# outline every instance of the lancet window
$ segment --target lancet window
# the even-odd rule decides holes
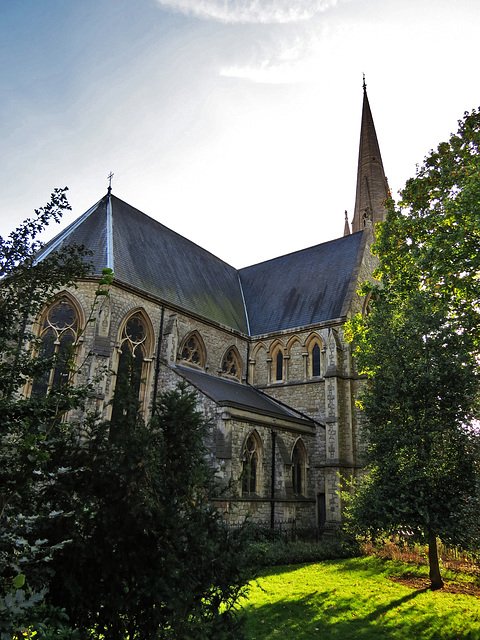
[[[318,343],[315,343],[312,349],[311,355],[312,361],[312,376],[317,377],[321,375],[321,353],[320,348]]]
[[[308,362],[308,373],[309,377],[318,377],[322,376],[323,366],[322,343],[320,338],[314,334],[307,340]]]
[[[274,380],[279,381],[283,380],[284,375],[283,371],[284,369],[284,362],[283,353],[280,347],[276,352],[273,362],[274,364]]]
[[[305,495],[305,451],[303,445],[299,442],[297,442],[294,448],[292,456],[292,480],[294,493],[301,495]]]
[[[259,449],[257,439],[253,434],[250,434],[246,440],[243,452],[242,486],[242,494],[246,495],[249,494],[258,493]]]

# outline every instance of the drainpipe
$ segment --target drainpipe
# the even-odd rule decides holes
[[[164,318],[165,306],[162,304],[161,320],[157,346],[156,366],[155,371],[155,375],[153,397],[153,405],[155,405],[157,397],[158,381],[159,376],[160,360],[160,353],[162,344],[163,334]]]
[[[270,526],[272,530],[274,529],[275,509],[275,457],[276,437],[276,433],[272,428],[271,433],[272,454],[271,485],[271,507],[270,522]]]

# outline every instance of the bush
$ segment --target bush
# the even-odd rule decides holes
[[[249,564],[253,567],[261,567],[290,564],[300,564],[341,558],[356,557],[362,553],[356,541],[343,535],[336,538],[323,539],[317,542],[308,542],[298,541],[294,542],[276,541],[251,541],[249,547]]]

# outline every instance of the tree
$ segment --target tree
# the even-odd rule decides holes
[[[164,393],[153,408],[153,417],[146,425],[131,383],[138,390],[139,369],[133,357],[125,360],[118,381],[115,420],[105,422],[84,410],[93,387],[76,362],[76,344],[64,344],[65,349],[52,353],[35,334],[35,321],[59,292],[87,275],[91,266],[84,261],[88,253],[81,247],[62,248],[61,255],[53,253],[36,262],[39,233],[69,207],[63,190],[56,190],[50,203],[0,244],[1,299],[0,304],[0,411],[2,416],[0,442],[0,640],[24,637],[24,632],[35,631],[39,640],[55,637],[71,640],[103,634],[111,639],[178,638],[241,638],[235,611],[247,581],[242,534],[230,534],[210,499],[219,493],[214,470],[207,462],[204,441],[208,425],[196,408],[195,396],[184,388]],[[111,270],[104,270],[87,322],[95,320],[96,303],[112,280]]]
[[[445,306],[450,322],[459,330],[471,331],[475,350],[479,350],[480,330],[480,280],[478,276],[480,265],[480,113],[474,110],[460,121],[458,132],[426,157],[416,176],[408,181],[400,194],[401,198],[397,206],[390,200],[388,215],[376,242],[376,250],[381,262],[379,273],[383,283],[403,297],[419,289],[429,292]]]
[[[35,536],[35,525],[42,519],[58,519],[42,501],[38,487],[55,481],[55,475],[45,475],[46,466],[57,443],[69,425],[61,420],[67,412],[82,405],[89,389],[88,385],[74,386],[73,379],[74,366],[71,350],[48,355],[39,351],[39,343],[32,324],[44,306],[60,290],[73,285],[90,271],[87,254],[83,247],[73,246],[63,249],[61,254],[52,253],[40,262],[35,259],[41,246],[38,237],[50,222],[59,221],[64,211],[70,209],[64,189],[55,189],[48,205],[35,211],[35,216],[27,220],[6,238],[0,238],[0,413],[1,417],[0,438],[0,613],[2,637],[12,637],[19,625],[27,626],[36,605],[42,601],[47,590],[49,569],[46,561],[54,551],[49,541]],[[29,380],[40,378],[57,365],[67,372],[66,379],[43,395],[22,393]]]
[[[478,407],[479,305],[478,262],[480,258],[480,116],[473,111],[460,122],[459,133],[430,153],[414,179],[408,181],[397,206],[390,200],[386,221],[380,226],[375,247],[380,263],[377,275],[381,278],[381,286],[364,288],[372,297],[370,303],[371,313],[365,318],[356,317],[349,325],[349,339],[354,341],[359,371],[368,377],[359,401],[365,418],[367,475],[350,505],[349,516],[357,529],[375,535],[384,531],[412,540],[428,541],[429,546],[430,576],[433,588],[442,587],[437,551],[437,537],[450,544],[468,548],[478,543],[479,434],[475,419]]]
[[[146,425],[138,410],[133,412],[132,399],[124,405],[123,420],[118,411],[116,424],[92,422],[83,442],[72,442],[62,456],[74,473],[64,474],[63,490],[53,487],[54,495],[44,494],[50,504],[57,500],[56,509],[71,513],[63,522],[63,530],[45,531],[45,536],[63,538],[71,535],[72,542],[57,553],[53,561],[55,573],[50,595],[55,606],[64,607],[85,638],[102,635],[114,640],[156,638],[187,640],[242,637],[235,612],[249,576],[245,563],[245,546],[241,533],[235,535],[228,531],[222,517],[211,503],[219,490],[214,470],[208,461],[205,440],[209,425],[197,409],[195,394],[183,386],[160,395],[150,422]],[[110,429],[115,437],[108,437]]]

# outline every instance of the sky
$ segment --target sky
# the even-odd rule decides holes
[[[364,76],[385,170],[394,198],[430,150],[454,133],[462,114],[480,106],[478,59],[479,0],[31,0],[1,1],[0,42],[0,235],[6,235],[37,208],[47,203],[53,188],[67,186],[72,211],[47,231],[47,240],[105,196],[111,171],[113,194],[238,268],[343,236],[345,209],[353,216]]]

